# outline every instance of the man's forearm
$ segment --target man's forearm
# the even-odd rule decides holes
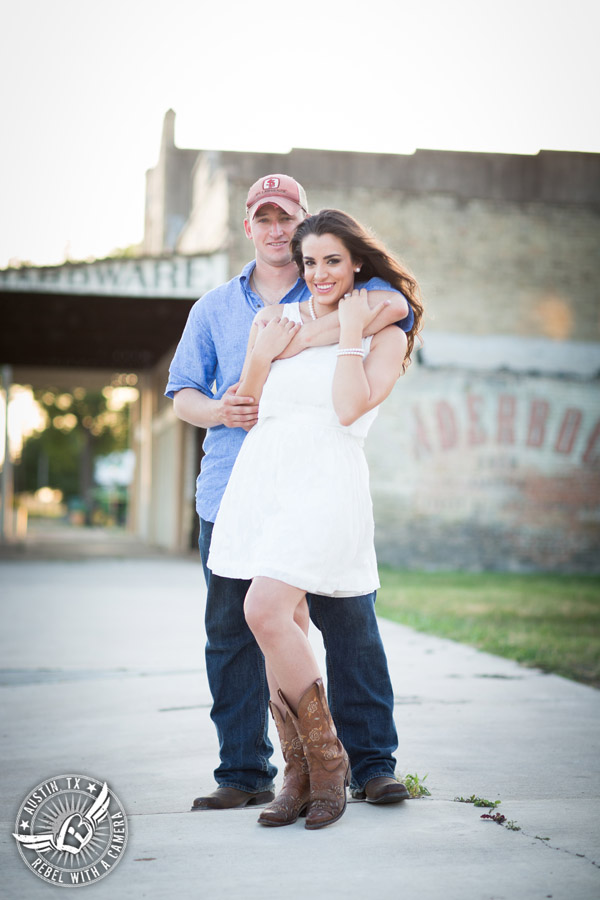
[[[278,358],[289,358],[310,347],[331,345],[338,342],[339,336],[339,318],[336,310],[314,321],[304,323],[292,340]]]
[[[377,333],[390,324],[394,324],[404,319],[409,314],[408,303],[405,297],[400,293],[381,290],[368,291],[368,298],[369,304],[372,308],[383,300],[388,301],[368,327],[363,336],[368,336]]]
[[[316,320],[304,324],[279,358],[288,358],[310,347],[332,345],[339,341],[340,330],[338,312],[334,311]],[[408,313],[408,304],[406,298],[400,293],[380,290],[368,291],[369,306],[374,307],[383,300],[389,301],[365,330],[365,337],[377,333],[385,327],[404,319]]]
[[[237,394],[237,385],[232,385],[220,399],[209,398],[197,389],[185,388],[177,392],[174,397],[174,410],[177,417],[194,426],[202,428],[210,428],[221,425],[231,428],[241,428],[247,431],[257,422],[258,404],[252,398],[243,396]]]
[[[176,416],[186,422],[197,427],[206,428],[213,427],[223,423],[220,410],[221,406],[220,401],[208,397],[198,390],[191,388],[185,388],[174,394],[173,406]]]

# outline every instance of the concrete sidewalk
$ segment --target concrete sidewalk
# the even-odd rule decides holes
[[[400,739],[397,772],[424,775],[432,797],[381,808],[353,800],[341,822],[320,832],[305,832],[302,821],[283,829],[263,829],[256,824],[257,810],[189,813],[192,798],[212,788],[218,748],[209,713],[210,699],[204,670],[203,581],[198,559],[161,557],[129,559],[9,560],[0,561],[2,686],[1,867],[0,896],[16,900],[52,896],[53,888],[26,869],[12,836],[19,807],[29,792],[43,780],[71,772],[106,780],[129,814],[129,844],[117,869],[86,890],[96,898],[227,898],[238,895],[250,900],[300,896],[421,900],[596,900],[600,899],[599,798],[600,778],[600,693],[593,689],[384,621],[381,625],[396,693],[396,716]],[[522,829],[515,832],[479,817],[486,811],[453,800],[473,794],[502,802],[498,810]]]

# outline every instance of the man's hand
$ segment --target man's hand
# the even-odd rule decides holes
[[[230,387],[219,400],[219,419],[222,424],[230,428],[235,428],[240,427],[246,431],[248,431],[256,424],[258,416],[258,405],[252,397],[247,397],[237,396],[238,382]]]

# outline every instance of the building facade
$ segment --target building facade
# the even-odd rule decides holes
[[[203,434],[178,420],[163,392],[174,347],[172,325],[199,295],[237,273],[254,253],[242,229],[248,187],[265,173],[289,172],[306,187],[311,211],[333,206],[348,211],[374,231],[412,270],[421,284],[427,312],[422,347],[380,411],[367,443],[380,561],[414,568],[594,572],[600,571],[600,407],[598,387],[600,368],[600,155],[543,151],[534,156],[418,150],[410,155],[350,153],[304,149],[278,154],[182,149],[175,145],[175,113],[166,113],[157,165],[147,173],[145,232],[140,259],[0,271],[0,304],[29,341],[1,340],[0,363],[14,365],[15,379],[31,379],[33,358],[45,365],[95,366],[106,370],[127,365],[140,371],[143,398],[134,413],[138,464],[133,503],[135,530],[150,541],[172,549],[191,547],[195,535],[194,486]],[[61,336],[51,360],[42,358],[57,321],[77,323],[78,334]],[[49,308],[58,310],[34,347],[28,323]],[[120,318],[131,307],[130,324],[115,330],[111,304],[118,304]],[[96,335],[94,347],[82,345],[81,336]]]
[[[253,254],[242,228],[247,187],[262,175],[274,172],[290,173],[306,187],[311,211],[327,207],[343,208],[371,228],[412,270],[420,282],[427,308],[424,342],[414,362],[381,409],[367,444],[376,517],[379,560],[409,567],[591,572],[600,570],[600,406],[598,388],[600,368],[600,155],[543,151],[533,156],[416,150],[412,155],[384,155],[300,149],[276,154],[180,150],[174,143],[174,112],[166,115],[159,163],[148,175],[146,252],[225,253],[231,278]],[[189,190],[168,193],[168,173],[178,169]],[[157,246],[157,234],[171,234],[174,222],[184,222],[173,243]]]

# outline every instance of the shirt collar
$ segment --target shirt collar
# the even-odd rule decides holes
[[[240,282],[246,291],[246,286],[249,282],[251,276],[256,266],[256,260],[254,259],[247,263],[244,267],[240,275]]]
[[[263,302],[257,293],[251,287],[250,280],[256,266],[256,259],[249,262],[243,269],[240,275],[240,283],[247,301],[254,310],[257,311],[264,306]],[[301,294],[305,288],[305,282],[300,276],[284,297],[281,302],[287,302],[287,298],[294,299],[296,294]]]
[[[243,269],[240,278],[240,284],[246,300],[246,301],[255,313],[264,305],[259,297],[252,289],[250,283],[251,276],[256,266],[256,260],[251,260]]]

